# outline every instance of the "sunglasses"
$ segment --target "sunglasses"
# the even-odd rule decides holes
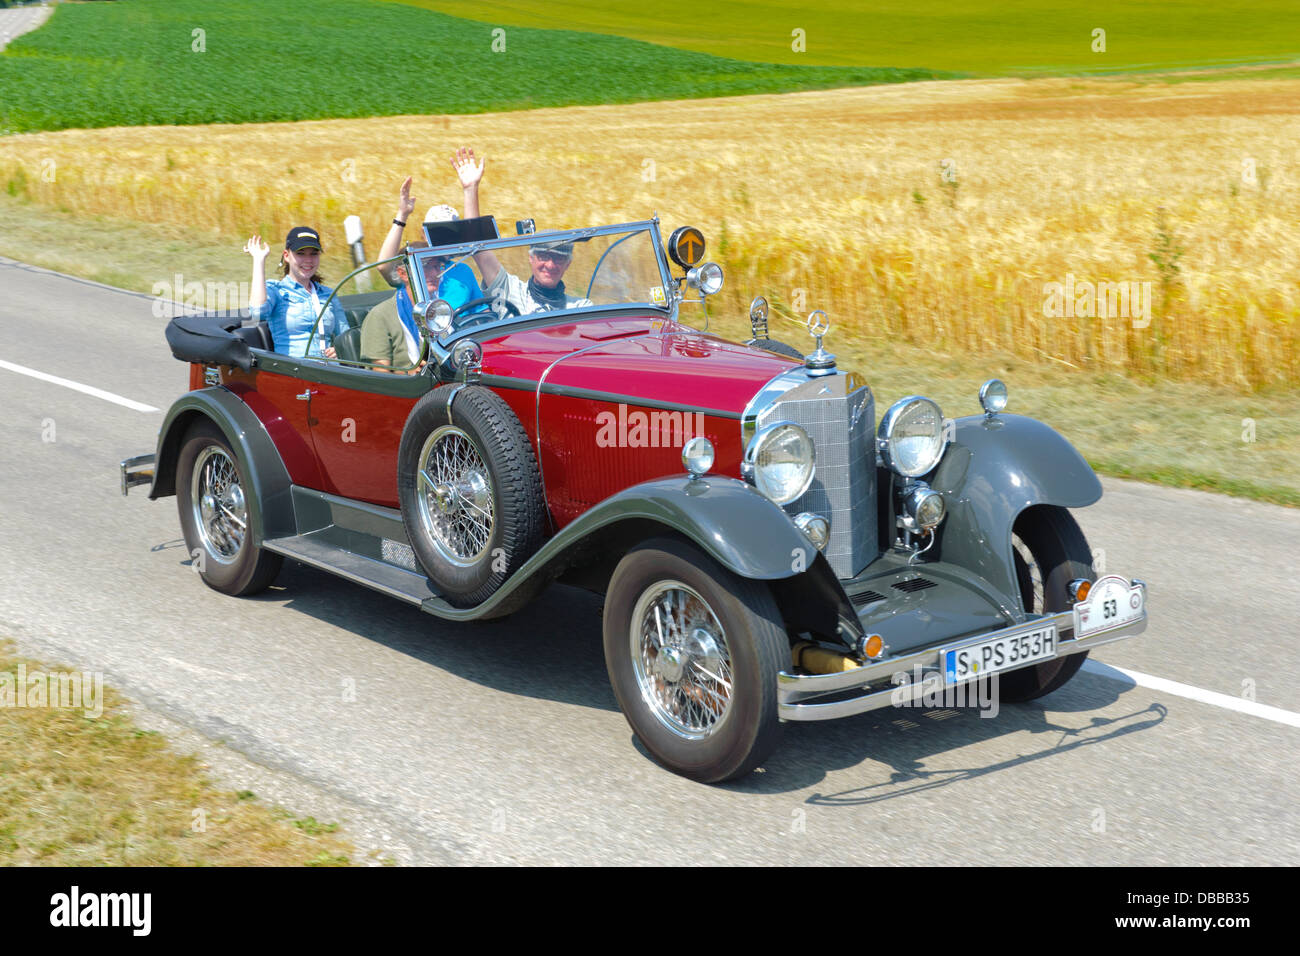
[[[552,264],[562,264],[570,261],[570,257],[566,255],[552,252],[533,252],[532,255],[541,262]]]

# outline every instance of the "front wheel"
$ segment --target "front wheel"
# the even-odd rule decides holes
[[[1016,522],[1013,532],[1013,557],[1024,611],[1034,614],[1056,613],[1071,608],[1067,586],[1075,578],[1094,578],[1091,553],[1087,540],[1068,510],[1053,506],[1037,506],[1026,510]],[[999,694],[1002,700],[1016,702],[1032,700],[1057,690],[1077,673],[1089,654],[1085,652],[1048,660],[1033,666],[999,675]]]
[[[273,582],[282,565],[283,556],[262,549],[252,526],[246,495],[248,486],[236,455],[218,427],[206,420],[194,425],[185,437],[177,461],[176,489],[180,521],[186,546],[203,581],[215,590],[235,596],[249,595],[265,589]]]
[[[779,741],[780,726],[777,703],[777,675],[790,661],[790,647],[778,608],[766,584],[737,576],[691,545],[672,539],[657,539],[635,548],[622,559],[611,578],[604,609],[604,647],[610,680],[621,709],[638,738],[659,761],[674,772],[707,783],[719,782],[747,775],[771,753]]]

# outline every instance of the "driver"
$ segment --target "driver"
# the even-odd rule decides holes
[[[552,310],[577,308],[592,305],[591,299],[568,295],[563,282],[563,276],[572,262],[573,241],[560,242],[540,242],[531,246],[528,253],[532,275],[526,282],[503,268],[495,254],[488,252],[477,253],[474,257],[482,276],[484,293],[495,300],[508,302],[522,315]],[[480,216],[478,190],[484,171],[485,159],[476,161],[472,148],[461,147],[451,159],[464,191],[464,208],[467,219]]]

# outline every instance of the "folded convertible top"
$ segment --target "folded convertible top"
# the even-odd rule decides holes
[[[241,324],[240,316],[224,314],[176,315],[166,327],[165,335],[174,357],[185,362],[234,366],[248,372],[253,364],[248,342],[234,332]]]

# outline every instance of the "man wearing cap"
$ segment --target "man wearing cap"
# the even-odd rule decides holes
[[[572,261],[573,242],[540,242],[530,247],[529,260],[532,274],[526,282],[505,270],[492,252],[477,253],[475,258],[483,278],[485,294],[498,301],[509,301],[521,315],[551,310],[576,308],[593,305],[590,299],[568,295],[562,278]],[[485,159],[476,161],[472,148],[462,147],[453,156],[451,162],[461,182],[465,199],[464,208],[466,217],[472,218],[480,216],[478,189],[484,172]]]
[[[275,350],[296,357],[334,358],[336,354],[331,344],[333,337],[349,328],[338,301],[329,300],[333,290],[321,284],[317,268],[322,254],[318,231],[299,225],[288,232],[282,257],[283,277],[275,282],[265,279],[265,261],[269,254],[269,245],[258,236],[253,236],[244,247],[253,260],[249,307],[250,316],[255,320],[268,322]],[[331,305],[322,317],[321,308],[328,300]],[[317,316],[321,316],[320,329],[316,328]]]
[[[428,287],[435,290],[434,294],[449,303],[454,310],[470,301],[484,296],[470,267],[462,261],[449,266],[446,257],[429,261],[437,263],[439,274],[426,276]],[[396,257],[401,249],[403,231],[416,204],[410,193],[412,178],[407,176],[399,191],[399,203],[396,214],[379,252],[379,261]],[[426,212],[423,222],[445,222],[460,218],[455,209],[447,204],[435,204]],[[405,277],[394,279],[394,268],[389,266],[379,268],[388,282],[399,288],[398,308],[409,314],[412,306],[409,298],[402,302],[402,290],[406,284]],[[421,241],[410,243],[412,248],[425,247],[427,243]]]

